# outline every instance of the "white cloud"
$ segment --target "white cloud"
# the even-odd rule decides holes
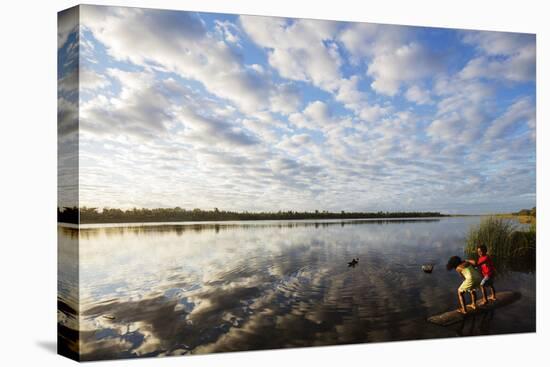
[[[381,95],[394,96],[399,93],[402,83],[408,83],[428,77],[432,77],[443,70],[443,58],[433,50],[427,48],[413,38],[413,34],[409,28],[403,26],[381,25],[361,23],[355,23],[346,26],[340,33],[338,38],[351,55],[351,63],[359,65],[363,63],[368,65],[367,75],[373,78],[371,85],[372,89]]]
[[[318,100],[308,104],[304,110],[300,113],[294,113],[289,116],[289,121],[298,127],[312,130],[321,129],[326,129],[334,122],[329,109],[328,105],[324,102]]]
[[[400,87],[403,82],[409,82],[421,79],[438,73],[442,67],[441,61],[437,55],[423,46],[417,43],[409,43],[393,50],[376,55],[368,68],[367,74],[374,79],[371,86],[376,92],[390,96],[396,95],[399,91]]]
[[[58,79],[58,93],[65,94],[74,94],[75,98],[78,93],[78,89],[79,83],[78,78],[78,74],[79,68],[74,68],[71,70],[66,70]]]
[[[385,116],[390,113],[391,113],[392,109],[390,106],[382,106],[377,104],[373,104],[375,105],[362,107],[359,112],[358,116],[362,119],[370,122],[375,121]]]
[[[78,103],[75,101],[71,101],[63,97],[59,97],[57,105],[58,109],[58,137],[60,140],[66,136],[71,136],[75,135],[78,131],[78,120],[79,116]]]
[[[246,147],[259,143],[258,139],[239,122],[230,106],[221,107],[206,98],[196,95],[189,89],[174,83],[174,79],[156,80],[152,72],[131,72],[110,68],[107,74],[121,86],[119,94],[112,97],[101,94],[81,104],[81,127],[86,134],[94,134],[116,136],[125,135],[127,139],[132,137],[151,141],[159,138],[167,143],[174,139],[192,146]]]
[[[305,108],[303,112],[306,117],[314,121],[318,124],[327,124],[330,120],[330,113],[327,104],[321,101],[314,101]]]
[[[110,81],[102,74],[100,74],[90,69],[81,66],[79,69],[79,77],[78,84],[81,90],[89,90],[87,91],[104,88],[110,85]]]
[[[459,77],[441,77],[436,80],[432,93],[440,98],[437,104],[437,110],[432,122],[427,129],[428,136],[447,145],[445,147],[450,153],[454,148],[457,153],[477,148],[473,144],[480,139],[494,113],[494,100],[496,92],[493,86],[477,80],[463,80]]]
[[[80,110],[80,116],[81,128],[85,131],[96,134],[130,134],[148,139],[161,136],[167,132],[167,123],[173,119],[173,115],[170,101],[163,94],[151,73],[147,72],[129,72],[116,69],[109,69],[107,73],[119,83],[121,89],[119,95],[115,97],[110,97],[100,94],[89,100],[81,103]]]
[[[58,49],[62,48],[66,43],[71,33],[78,33],[79,15],[79,7],[74,7],[63,11],[58,14],[58,24],[57,37]]]
[[[226,42],[230,43],[239,44],[240,38],[238,34],[240,30],[236,25],[228,21],[215,21],[215,29],[222,34]]]
[[[461,72],[461,76],[466,79],[477,78],[502,79],[516,82],[526,82],[535,80],[536,67],[536,49],[535,36],[527,34],[508,33],[498,32],[468,32],[464,37],[464,42],[474,45],[479,51],[481,55],[474,58],[468,62]]]
[[[425,88],[421,88],[417,85],[413,85],[406,90],[405,97],[410,101],[419,104],[429,104],[433,102],[430,97],[430,95],[429,90]]]
[[[464,34],[463,41],[467,43],[475,46],[487,55],[504,55],[509,56],[515,54],[524,47],[533,43],[535,39],[534,35],[529,34],[502,32],[480,31],[468,31]]]
[[[206,23],[197,14],[126,8],[84,7],[81,50],[86,49],[85,68],[81,69],[81,148],[82,202],[93,205],[213,207],[241,210],[305,209],[354,210],[374,209],[388,210],[420,205],[410,197],[422,197],[427,209],[459,202],[462,208],[475,207],[475,200],[493,201],[495,194],[510,193],[522,169],[531,169],[535,123],[534,98],[502,99],[500,87],[493,79],[444,74],[443,59],[429,38],[417,38],[417,33],[405,27],[242,16],[238,22],[216,20]],[[487,40],[473,37],[459,48],[474,48],[481,67],[511,59],[521,63],[522,43],[505,39]],[[75,117],[74,101],[67,97],[75,90],[69,73],[60,77],[60,130]],[[499,81],[526,78],[520,66],[514,78],[509,66],[489,70]],[[506,185],[498,182],[508,171],[512,176]],[[530,96],[521,89],[515,89],[513,95]],[[529,180],[520,186],[531,190]],[[402,93],[403,98],[387,98]]]
[[[335,43],[324,43],[333,39],[336,31],[336,22],[313,20],[289,20],[280,18],[256,16],[240,16],[240,23],[245,31],[254,42],[267,50],[269,63],[282,77],[292,80],[305,81],[325,90],[331,91],[335,89],[340,76],[339,69],[341,62]]]
[[[508,107],[508,108],[501,116],[494,120],[488,128],[485,134],[486,139],[490,140],[495,139],[508,139],[512,136],[517,135],[518,130],[525,129],[530,130],[534,130],[535,124],[536,120],[536,111],[531,99],[526,97],[520,99]],[[534,131],[532,136],[534,141]]]
[[[359,76],[355,75],[347,79],[341,79],[338,91],[335,96],[335,100],[340,102],[347,108],[354,112],[357,118],[371,122],[389,114],[393,110],[389,107],[380,105],[376,103],[372,104],[368,103],[367,94],[359,89],[358,84],[359,80]]]
[[[432,122],[427,126],[426,133],[434,144],[440,147],[440,154],[444,155],[463,164],[467,162],[478,170],[483,175],[492,179],[495,174],[487,171],[488,167],[495,165],[513,167],[515,158],[525,166],[525,160],[530,154],[534,154],[533,145],[534,138],[535,110],[531,98],[521,98],[508,105],[504,112],[499,112],[497,97],[497,91],[494,86],[488,82],[474,79],[464,79],[458,75],[453,78],[438,78],[433,91],[441,98],[437,105],[437,112]]]
[[[352,56],[352,63],[359,64],[366,57],[367,61],[373,56],[383,54],[394,50],[407,42],[409,35],[406,27],[398,26],[363,23],[350,23],[341,31],[338,37],[339,41],[343,43]]]
[[[299,134],[288,137],[286,135],[281,142],[276,147],[288,153],[298,154],[301,150],[309,148],[309,144],[313,142],[309,134]]]
[[[275,130],[273,129],[273,125],[265,122],[254,119],[248,119],[248,118],[241,121],[242,125],[247,129],[251,131],[258,136],[265,142],[272,144],[276,144],[279,140],[279,136]]]
[[[356,110],[360,108],[361,104],[366,103],[366,94],[358,89],[359,76],[355,75],[347,79],[341,79],[338,90],[335,96],[336,100],[343,103],[346,107],[352,110]]]
[[[177,113],[178,118],[185,126],[190,128],[190,131],[183,132],[189,141],[194,143],[201,142],[207,146],[216,145],[243,146],[255,145],[259,142],[255,137],[249,134],[243,129],[235,124],[213,116],[203,116],[191,110],[184,108]]]
[[[81,6],[81,23],[91,31],[95,38],[105,45],[109,54],[117,60],[127,60],[147,68],[158,68],[179,73],[182,77],[200,81],[212,94],[228,99],[245,111],[252,112],[266,108],[270,89],[268,81],[253,69],[243,67],[239,58],[225,42],[217,40],[213,35],[209,34],[201,20],[191,13],[144,9]]]
[[[466,131],[464,124],[464,121],[461,117],[456,111],[444,117],[434,120],[430,125],[427,131],[429,135],[436,139],[448,141],[453,139],[458,136],[461,132]]]
[[[290,84],[284,84],[282,83],[274,88],[274,92],[270,97],[270,102],[271,110],[275,112],[279,112],[286,115],[295,112],[300,108],[302,101],[301,94],[299,90],[295,87]]]

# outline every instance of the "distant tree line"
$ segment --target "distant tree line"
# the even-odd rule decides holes
[[[76,207],[65,207],[61,209],[58,207],[58,222],[71,223],[77,224],[80,215],[80,224],[107,223],[165,222],[198,221],[267,220],[289,220],[312,219],[357,219],[380,218],[402,218],[425,217],[441,217],[448,216],[437,212],[353,212],[343,211],[339,212],[319,211],[310,212],[288,211],[266,212],[241,212],[220,210],[216,208],[212,210],[205,210],[197,209],[187,210],[179,207],[171,208],[157,208],[153,209],[135,208],[126,210],[118,209],[104,208],[100,211],[96,208],[81,207],[79,211]]]

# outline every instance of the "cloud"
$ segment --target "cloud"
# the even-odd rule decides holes
[[[298,127],[312,130],[319,129],[325,129],[334,123],[330,110],[327,104],[324,102],[317,100],[309,103],[301,113],[295,113],[289,116],[289,121]]]
[[[274,123],[270,123],[270,121],[263,121],[256,119],[250,119],[246,118],[240,121],[247,130],[251,131],[265,142],[269,144],[276,144],[280,139],[279,135],[276,129],[278,127]]]
[[[518,100],[508,107],[508,108],[503,114],[493,121],[486,131],[485,136],[488,139],[499,139],[508,138],[526,130],[533,132],[532,137],[534,142],[534,130],[536,119],[536,110],[530,98],[525,97]]]
[[[412,28],[403,26],[383,25],[360,23],[352,23],[343,28],[338,37],[339,40],[350,54],[350,63],[358,65],[363,64],[368,65],[366,74],[372,78],[371,88],[377,93],[388,96],[396,96],[400,90],[401,86],[427,77],[432,77],[444,70],[445,56],[432,49],[425,47],[423,43],[416,39]]]
[[[278,148],[283,150],[288,153],[296,154],[302,150],[307,148],[312,142],[311,136],[307,134],[296,134],[298,135],[293,135],[289,137],[285,137],[277,146]]]
[[[535,36],[531,34],[503,32],[481,31],[466,31],[463,37],[463,42],[474,46],[487,55],[495,56],[502,55],[509,56],[517,54],[522,48],[531,46],[535,41]]]
[[[299,109],[302,103],[302,98],[299,89],[291,84],[287,83],[281,83],[274,88],[274,91],[270,98],[270,104],[272,112],[278,112],[287,115],[296,111]]]
[[[89,90],[87,91],[104,88],[110,85],[110,81],[102,74],[97,73],[90,69],[81,66],[79,69],[79,78],[78,82],[81,90]]]
[[[461,72],[461,76],[466,79],[477,78],[485,78],[506,80],[514,82],[527,82],[535,80],[536,66],[536,49],[535,36],[530,34],[509,33],[499,32],[467,32],[463,38],[463,41],[476,47],[480,54],[468,62]]]
[[[167,97],[161,91],[159,85],[155,83],[153,74],[146,72],[129,72],[118,69],[109,69],[108,73],[120,86],[121,90],[119,95],[113,98],[100,94],[88,101],[81,104],[80,111],[81,128],[89,133],[100,134],[131,134],[146,139],[150,139],[161,136],[167,132],[167,122],[174,118],[171,108],[171,104]]]
[[[111,134],[130,134],[141,139],[164,139],[168,142],[176,137],[181,141],[195,145],[200,143],[209,146],[215,144],[221,146],[250,146],[258,143],[258,139],[239,124],[231,110],[224,109],[217,105],[215,109],[208,99],[195,95],[188,89],[178,84],[172,79],[157,80],[152,72],[131,72],[110,68],[107,73],[120,86],[120,93],[112,97],[101,94],[81,105],[81,119],[82,129],[88,133],[104,135]],[[208,114],[198,112],[208,110]]]
[[[188,109],[182,109],[178,114],[179,120],[186,126],[191,128],[191,131],[184,133],[191,142],[203,142],[207,145],[220,144],[227,144],[231,146],[248,146],[257,144],[259,141],[253,136],[247,133],[244,129],[234,126],[220,118],[204,116],[200,115],[193,111]]]
[[[227,21],[219,21],[215,20],[215,27],[216,31],[220,32],[224,38],[225,41],[232,44],[240,44],[240,38],[238,34],[240,33],[240,29],[236,25],[231,22]]]
[[[328,41],[333,39],[336,31],[337,23],[328,21],[312,20],[289,20],[281,18],[254,16],[240,16],[239,21],[245,32],[255,43],[266,50],[270,66],[277,70],[281,77],[288,79],[307,82],[325,90],[332,91],[337,88],[340,75],[339,70],[341,63],[336,43]]]
[[[371,63],[369,64],[367,74],[374,79],[371,86],[376,92],[390,96],[394,96],[398,93],[402,83],[415,81],[435,74],[442,70],[441,58],[432,51],[417,43],[409,43],[393,50],[376,55]]]
[[[352,63],[358,64],[362,61],[368,62],[374,56],[383,54],[394,50],[407,42],[410,37],[410,35],[407,27],[401,26],[385,25],[366,23],[349,23],[339,33],[338,38],[352,56]]]
[[[372,122],[377,120],[385,116],[390,113],[391,113],[392,109],[390,106],[383,106],[376,104],[371,106],[365,106],[361,108],[358,115],[361,119]]]
[[[433,102],[430,97],[430,94],[428,90],[424,88],[421,88],[415,84],[407,89],[405,96],[409,101],[414,102],[418,104],[429,104]]]
[[[214,207],[238,210],[312,209],[343,210],[382,210],[435,207],[477,210],[476,203],[492,203],[521,186],[530,188],[521,169],[534,170],[535,105],[533,84],[524,68],[518,68],[514,77],[511,65],[488,68],[490,77],[475,76],[473,65],[523,63],[521,55],[529,55],[529,39],[478,35],[483,32],[442,31],[430,37],[431,30],[408,27],[262,17],[232,16],[141,9],[82,6],[80,90],[80,112],[81,200],[88,205]],[[76,45],[67,42],[60,52],[63,63],[69,66],[59,76],[60,131],[70,128],[78,105],[74,56]],[[505,172],[512,174],[507,185],[497,183]],[[449,43],[443,52],[437,36]],[[514,78],[528,84],[511,83]]]
[[[518,174],[508,178],[506,186],[501,184],[499,176],[506,172],[515,172],[516,168],[529,166],[534,156],[534,135],[535,109],[530,97],[519,98],[510,103],[504,103],[504,110],[499,109],[497,90],[487,81],[461,78],[460,73],[452,78],[441,78],[437,80],[433,92],[443,98],[437,103],[437,112],[433,121],[427,126],[426,133],[434,146],[438,155],[452,163],[454,170],[467,172],[463,176],[476,177],[484,184],[468,184],[461,187],[457,184],[452,184],[451,177],[446,178],[446,185],[457,186],[451,190],[458,196],[467,197],[476,193],[477,200],[491,201],[492,193],[499,192],[517,198],[518,193],[531,186],[525,180],[525,176]]]
[[[267,81],[252,68],[243,67],[239,56],[224,42],[217,39],[208,31],[199,17],[194,13],[144,9],[82,6],[81,23],[91,31],[96,39],[106,46],[108,54],[117,60],[130,62],[148,68],[172,71],[184,77],[201,82],[210,93],[233,102],[241,109],[252,112],[266,108],[270,89]]]
[[[57,130],[58,152],[58,208],[78,206],[79,202],[79,172],[78,168],[79,160],[79,118],[78,101],[79,93],[77,80],[78,66],[78,16],[77,7],[60,13],[58,17],[58,68],[57,89],[58,93],[57,102]]]
[[[390,107],[382,106],[377,103],[370,103],[368,100],[367,93],[359,89],[359,81],[360,79],[358,75],[354,75],[347,79],[343,79],[340,81],[338,90],[335,96],[335,100],[340,102],[348,109],[354,112],[355,116],[360,119],[371,122],[389,114],[392,110]]]
[[[65,45],[68,40],[71,33],[76,34],[78,33],[79,17],[79,6],[74,7],[58,13],[58,24],[57,37],[58,49],[61,49]]]
[[[357,110],[360,106],[360,105],[366,101],[366,93],[359,91],[358,84],[359,80],[359,76],[355,75],[347,79],[342,79],[339,86],[337,93],[335,97],[336,100],[343,103],[346,107],[353,110]]]
[[[58,94],[63,95],[66,97],[72,96],[75,97],[78,95],[79,89],[78,90],[79,84],[78,76],[79,74],[79,68],[68,68],[64,70],[58,78]]]
[[[62,97],[58,98],[58,135],[60,138],[66,135],[73,134],[77,132],[79,127],[78,122],[79,115],[78,107],[76,102],[70,101]]]
[[[321,101],[314,101],[305,108],[303,112],[304,116],[318,124],[327,124],[330,120],[330,113],[327,104]]]
[[[441,78],[437,80],[434,90],[441,98],[437,104],[437,111],[432,121],[426,130],[427,134],[433,139],[447,144],[446,149],[457,148],[468,149],[476,143],[481,138],[491,119],[493,112],[492,102],[495,94],[495,90],[483,83],[474,81],[463,81],[459,77],[453,78]]]

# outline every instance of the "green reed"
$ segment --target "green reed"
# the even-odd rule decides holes
[[[527,271],[534,270],[535,263],[536,241],[536,224],[533,222],[527,230],[521,229],[511,220],[493,216],[482,219],[480,224],[471,228],[467,236],[466,241],[465,254],[475,257],[478,245],[484,245],[488,247],[488,252],[495,261],[502,268],[506,268],[510,270]]]

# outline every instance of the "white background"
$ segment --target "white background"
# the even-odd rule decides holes
[[[56,12],[78,3],[71,1],[18,1],[4,2],[0,14],[0,87],[0,213],[2,235],[0,239],[0,366],[20,365],[63,366],[75,363],[55,354],[56,324]],[[541,264],[550,254],[545,248],[549,238],[548,195],[542,188],[549,188],[548,173],[543,171],[543,166],[548,167],[549,141],[546,123],[548,116],[548,96],[549,36],[548,11],[544,8],[545,1],[480,1],[463,0],[457,1],[394,0],[364,1],[338,0],[329,2],[289,0],[256,1],[250,0],[152,1],[93,1],[97,4],[138,6],[189,10],[376,22],[385,23],[537,33],[537,209],[538,215],[537,334],[355,345],[349,346],[282,350],[273,352],[248,352],[198,356],[101,362],[101,366],[172,366],[184,364],[188,366],[287,365],[307,365],[330,366],[339,364],[392,366],[398,364],[425,366],[493,365],[514,366],[526,364],[541,365],[548,354],[549,316],[540,311],[548,307],[548,272]]]

